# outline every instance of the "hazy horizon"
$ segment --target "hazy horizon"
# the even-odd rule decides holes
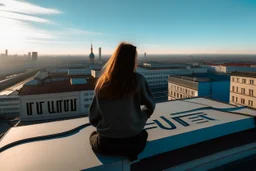
[[[247,53],[171,53],[167,54],[161,53],[148,53],[146,52],[147,57],[149,55],[160,55],[164,56],[181,55],[191,56],[204,55],[208,56],[219,55],[227,56],[230,55],[240,55],[251,56],[256,55],[256,53],[248,54],[250,53],[245,54]],[[37,51],[39,57],[59,56],[89,56],[90,52],[89,53],[77,54],[68,53],[64,54],[43,54]],[[9,48],[8,50],[7,48],[8,52],[8,56],[16,56],[17,54],[17,57],[27,57],[28,55],[27,53],[21,54],[23,53],[18,54],[16,53],[12,53]],[[103,52],[105,51],[104,50],[101,46],[102,56],[110,56],[113,54],[111,53],[107,54]],[[97,56],[99,55],[98,50],[99,49],[94,49],[93,53]],[[138,50],[138,55],[144,57],[144,54],[145,52],[141,53]],[[0,56],[1,54],[4,55],[5,53],[5,48],[4,50],[0,50]],[[0,57],[1,59],[1,55]],[[3,55],[2,57],[4,57]]]
[[[12,0],[0,0],[0,20],[1,24],[0,33],[1,40],[0,45],[3,49],[8,49],[11,54],[26,54],[32,51],[36,51],[40,54],[49,55],[64,54],[77,55],[81,55],[90,53],[90,45],[93,41],[94,49],[94,53],[97,53],[98,47],[102,47],[105,54],[111,54],[119,42],[124,41],[130,42],[137,46],[139,53],[158,54],[256,54],[256,24],[254,21],[256,17],[256,1],[246,0],[217,0],[213,1],[195,0],[188,1],[186,0],[140,0],[142,1],[132,0],[127,1],[113,0],[109,1],[99,0],[90,1],[68,0],[26,0],[22,1]]]

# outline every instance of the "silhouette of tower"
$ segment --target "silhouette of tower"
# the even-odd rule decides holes
[[[146,53],[144,53],[145,62],[147,62]]]
[[[99,47],[99,62],[101,65],[101,47]]]
[[[94,60],[95,56],[93,52],[93,45],[91,43],[91,52],[89,56],[89,62],[90,64],[94,64]]]

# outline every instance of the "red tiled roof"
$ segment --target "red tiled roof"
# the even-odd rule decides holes
[[[90,90],[94,90],[95,85],[96,83],[96,79],[93,77],[89,75],[72,76],[68,76],[65,74],[54,74],[49,77],[50,78],[68,78],[68,79],[60,81],[46,82],[41,83],[43,84],[33,85],[24,85],[19,92],[19,95],[34,95],[39,94],[58,93],[66,92],[79,91]],[[83,78],[87,79],[87,83],[85,84],[72,85],[70,82],[70,78]]]

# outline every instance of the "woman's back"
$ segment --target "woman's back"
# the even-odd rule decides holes
[[[147,120],[153,112],[155,107],[155,102],[146,80],[143,76],[134,72],[137,65],[137,51],[135,46],[125,43],[120,43],[116,50],[108,61],[103,69],[102,74],[99,78],[95,87],[95,95],[92,103],[89,109],[89,119],[91,124],[96,127],[96,131],[93,132],[90,137],[90,143],[94,151],[107,154],[112,154],[125,155],[131,160],[135,160],[137,155],[145,148],[147,137],[147,133],[144,129]],[[141,109],[141,105],[145,106]]]
[[[144,77],[138,73],[134,73],[134,81],[136,84],[136,89],[138,90],[129,96],[126,96],[118,98],[113,98],[111,95],[111,91],[107,88],[103,88],[103,90],[99,92],[99,94],[95,97],[91,106],[89,116],[91,123],[97,127],[97,131],[100,135],[108,137],[119,138],[124,138],[131,137],[136,135],[142,131],[148,118],[152,113],[155,107],[154,100],[152,94],[149,89],[146,81]],[[146,105],[142,110],[141,105]]]

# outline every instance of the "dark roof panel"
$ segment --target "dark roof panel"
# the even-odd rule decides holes
[[[250,77],[256,78],[256,72],[233,72],[232,71],[231,76],[237,76]]]
[[[90,75],[83,75],[73,76],[69,76],[66,74],[51,74],[47,79],[43,80],[40,84],[34,85],[26,85],[22,87],[19,93],[19,95],[33,95],[40,94],[57,93],[68,92],[77,91],[94,90],[94,89],[96,82],[97,79],[93,77]],[[70,79],[86,79],[86,84],[71,84]],[[51,81],[53,80],[58,80],[56,81]]]

